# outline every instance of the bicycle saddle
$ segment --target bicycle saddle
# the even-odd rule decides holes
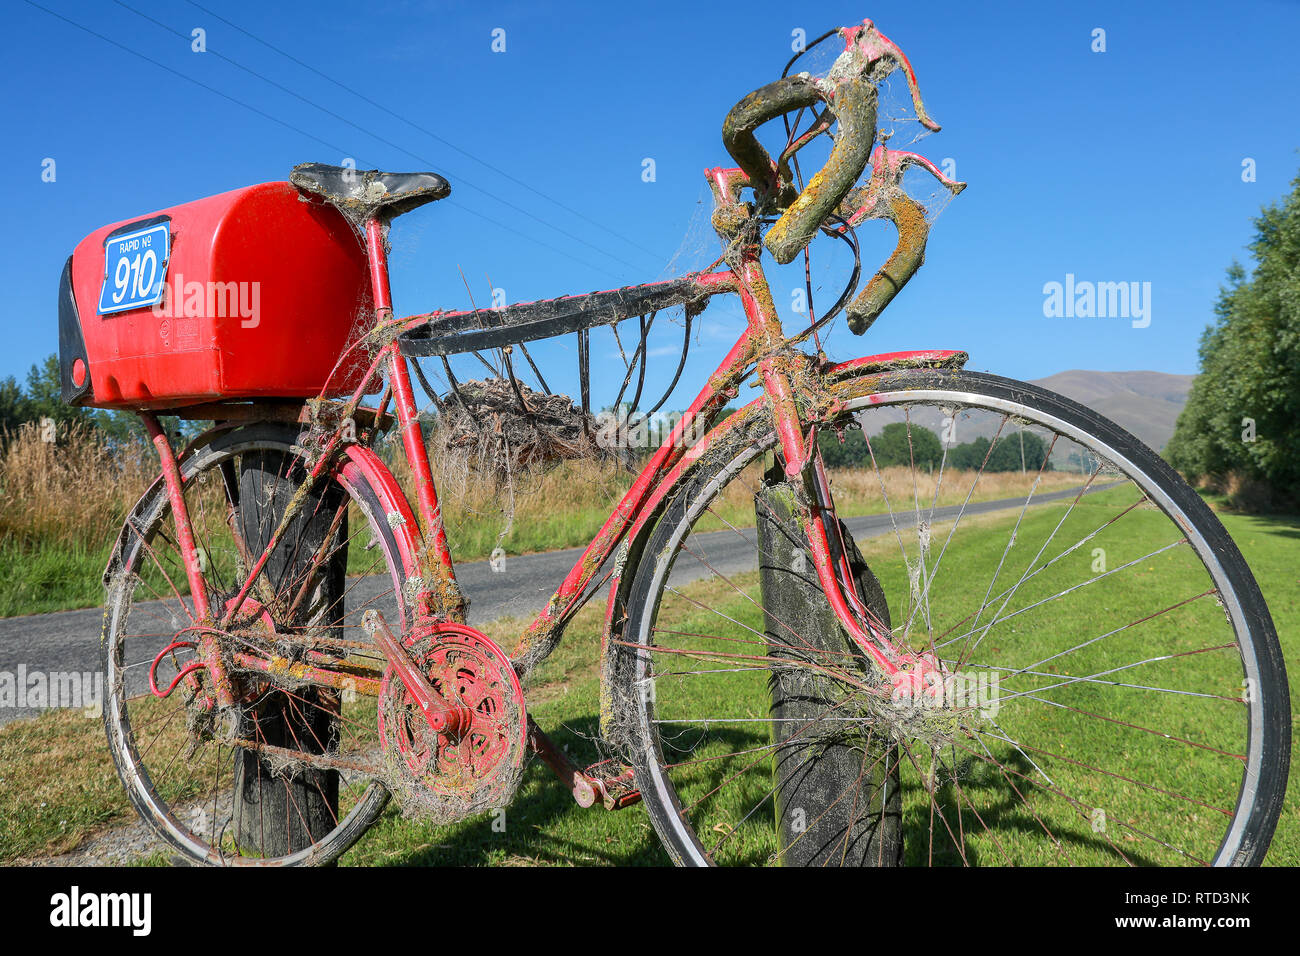
[[[332,204],[357,225],[376,215],[386,220],[448,195],[451,187],[443,176],[430,172],[398,173],[366,170],[316,163],[303,163],[293,168],[288,181],[298,189],[320,196]]]

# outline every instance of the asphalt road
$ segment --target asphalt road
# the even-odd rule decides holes
[[[97,608],[0,619],[0,681],[36,674],[73,673],[97,676],[101,671],[99,642],[103,611]],[[507,616],[528,618],[540,610],[583,552],[577,548],[539,554],[508,557],[500,571],[493,571],[488,561],[457,564],[457,577],[470,601],[469,624],[478,625]],[[692,545],[706,552],[709,565],[718,573],[730,575],[756,569],[757,549],[753,528],[738,534],[730,530],[698,535]],[[385,575],[350,580],[346,603],[350,621],[355,621],[361,609],[375,606],[391,620],[396,612],[391,597],[381,596],[392,587]],[[853,536],[860,540],[890,532],[892,527],[888,514],[845,519]],[[1022,507],[1023,497],[969,504],[964,513],[972,515]],[[698,562],[679,561],[673,572],[673,584],[683,584],[711,572]],[[38,714],[40,707],[0,706],[0,724]],[[1035,495],[1035,502],[1044,502],[1076,495],[1077,488]],[[960,508],[952,506],[934,509],[933,521],[954,517]],[[909,513],[894,516],[899,527],[910,527],[915,517]],[[138,602],[135,613],[146,612],[159,602]],[[145,668],[137,668],[137,680],[143,685]],[[164,647],[165,639],[159,639],[157,649]]]

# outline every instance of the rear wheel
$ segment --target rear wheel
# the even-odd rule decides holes
[[[133,805],[160,836],[192,861],[213,864],[320,864],[338,857],[372,824],[387,802],[377,728],[377,679],[368,694],[368,677],[383,670],[384,656],[359,623],[362,611],[377,606],[396,627],[407,622],[403,590],[405,580],[395,538],[373,489],[358,475],[344,471],[318,482],[224,631],[214,635],[197,628],[169,499],[161,483],[150,490],[127,522],[108,584],[103,651],[107,688],[104,718],[114,762]],[[228,610],[306,475],[294,432],[268,424],[221,433],[180,462],[186,504],[213,612]],[[232,682],[236,705],[226,711],[209,705],[214,691],[207,671],[199,667],[193,645],[213,635]],[[339,676],[331,686],[293,670],[311,664]],[[275,677],[246,665],[249,655],[283,665]]]
[[[638,783],[656,829],[676,862],[694,865],[796,862],[799,833],[830,819],[847,852],[820,856],[819,862],[878,863],[846,849],[865,816],[893,813],[877,792],[882,774],[898,776],[902,857],[905,864],[1257,864],[1263,859],[1280,812],[1289,763],[1290,717],[1284,666],[1270,616],[1247,566],[1215,515],[1158,456],[1116,425],[1059,396],[1018,382],[972,373],[918,371],[849,383],[845,414],[820,428],[836,512],[883,590],[893,644],[938,661],[936,678],[910,698],[895,694],[840,629],[809,609],[773,607],[760,568],[794,568],[816,583],[802,531],[790,521],[785,545],[754,530],[773,520],[772,495],[797,502],[804,489],[770,481],[764,463],[779,447],[767,423],[710,456],[674,499],[649,540],[634,579],[615,673]],[[836,787],[810,790],[800,806],[785,796],[807,761],[789,761],[793,746],[806,755],[849,747],[858,755],[859,773],[840,773]],[[789,717],[775,698],[792,677],[816,687],[814,710]]]

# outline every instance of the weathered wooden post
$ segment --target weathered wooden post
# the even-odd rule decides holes
[[[771,680],[777,790],[775,794],[781,860],[784,865],[896,866],[901,863],[902,848],[897,747],[844,721],[815,721],[844,697],[831,678],[797,667],[774,668]],[[833,652],[828,659],[840,666],[850,645],[822,591],[795,514],[791,488],[780,468],[774,465],[755,501],[760,561],[760,582],[770,658],[800,657],[791,645]],[[851,565],[865,603],[888,625],[889,613],[883,590],[841,522]],[[828,735],[829,727],[841,727],[845,730]]]
[[[338,771],[309,767],[285,768],[245,749],[235,753],[234,833],[245,853],[252,849],[266,856],[282,856],[306,848],[334,828],[338,817]],[[324,753],[337,743],[339,699],[336,694],[309,686],[288,694],[276,690],[258,702],[249,720],[256,722],[247,734],[268,744],[306,753]],[[290,471],[296,460],[278,453],[264,452],[243,457],[239,477],[239,524],[250,553],[260,556],[280,520],[303,474]],[[338,508],[345,506],[345,496],[338,484],[330,483],[322,501],[310,501],[289,527],[285,540],[268,561],[263,575],[277,594],[294,589],[288,582],[299,582],[321,545]],[[282,626],[300,626],[323,616],[317,626],[330,626],[331,636],[341,638],[347,546],[329,556],[317,590],[290,622],[278,622]],[[347,514],[336,532],[337,542],[347,541]]]

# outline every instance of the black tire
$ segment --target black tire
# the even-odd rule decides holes
[[[1248,712],[1243,727],[1245,767],[1229,825],[1210,862],[1219,865],[1257,865],[1263,861],[1281,811],[1289,767],[1290,739],[1289,694],[1282,654],[1268,609],[1245,561],[1218,519],[1197,494],[1158,455],[1120,427],[1083,406],[1041,388],[986,374],[920,369],[849,381],[835,387],[848,406],[836,421],[823,423],[827,432],[835,424],[843,425],[857,409],[922,405],[971,407],[1018,422],[1021,428],[1040,425],[1095,453],[1106,469],[1113,468],[1136,487],[1147,511],[1159,510],[1182,530],[1193,560],[1208,573],[1241,657],[1242,674],[1258,692],[1242,695]],[[726,485],[776,445],[769,417],[708,452],[677,493],[649,538],[631,587],[623,642],[612,669],[623,718],[618,730],[635,768],[638,784],[655,828],[674,863],[685,865],[713,865],[676,792],[656,724],[656,695],[645,691],[652,681],[656,620],[673,565],[693,524]],[[1016,542],[1013,532],[1006,549]]]
[[[235,850],[213,844],[213,836],[241,830],[237,815],[217,833],[215,823],[186,822],[186,802],[169,803],[154,778],[182,760],[149,764],[152,726],[138,732],[131,719],[138,708],[158,705],[141,685],[140,660],[146,660],[171,638],[153,638],[131,621],[137,591],[144,595],[149,556],[165,546],[171,510],[165,487],[159,482],[141,499],[128,520],[108,575],[102,649],[106,686],[104,722],[115,766],[132,804],[154,831],[192,863],[212,865],[321,865],[333,861],[364,833],[385,807],[390,795],[379,779],[358,779],[350,784],[359,795],[344,818],[320,823],[338,789],[338,771],[303,768],[264,780],[265,762],[233,747],[217,763],[233,758],[228,778],[231,806],[242,797],[253,805],[269,795],[293,800],[307,788],[320,807],[300,807],[294,832]],[[285,494],[301,482],[301,450],[296,447],[297,431],[280,425],[258,424],[220,433],[188,453],[179,464],[184,488],[198,493],[195,482],[220,482],[241,466],[236,482],[272,469],[275,487],[264,502],[240,508],[240,521],[251,540],[266,539],[268,522],[278,522]],[[322,709],[284,721],[286,704],[315,700],[316,688],[272,683],[242,705],[239,720],[263,720],[275,743],[307,753],[320,753],[323,747],[301,741],[303,732],[322,737],[324,748],[337,744],[338,722]],[[342,502],[346,496],[360,511],[378,552],[375,563],[390,575],[401,615],[405,580],[395,538],[374,490],[362,482],[347,494],[336,480],[317,490],[313,501]],[[347,546],[344,542],[307,607],[324,596],[341,607]],[[313,547],[324,539],[325,528],[313,518],[284,540]],[[268,566],[267,577],[287,583],[297,557]],[[174,611],[163,594],[146,613],[158,617]],[[325,633],[337,633],[341,615],[316,620]],[[219,772],[212,796],[215,815],[220,813],[217,792],[225,793]],[[136,643],[128,656],[127,639],[151,640],[143,649]]]

